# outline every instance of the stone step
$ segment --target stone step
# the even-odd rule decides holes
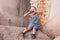
[[[39,30],[40,31],[37,31],[36,39],[32,39],[31,36],[32,31],[27,33],[26,36],[26,38],[25,39],[23,38],[22,37],[20,33],[24,30],[24,27],[20,27],[10,26],[6,26],[0,25],[0,35],[1,33],[0,38],[1,40],[50,40],[50,39],[47,35],[43,33]]]

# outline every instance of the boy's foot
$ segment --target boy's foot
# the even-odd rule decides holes
[[[25,33],[21,32],[21,33],[23,37],[24,39],[25,37]]]
[[[31,36],[34,40],[36,38],[36,34],[31,34]]]

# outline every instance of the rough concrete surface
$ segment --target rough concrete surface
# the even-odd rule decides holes
[[[47,22],[44,26],[42,30],[45,32],[43,33],[46,33],[49,37],[53,39],[59,36],[60,36],[60,6],[59,2],[60,4],[60,0],[51,0],[51,3],[50,14]]]
[[[26,34],[26,38],[25,39],[23,38],[22,37],[20,33],[23,31],[24,27],[20,27],[10,26],[4,26],[0,25],[0,40],[50,40],[50,38],[45,34],[40,31],[37,32],[37,38],[36,39],[32,39],[31,36],[31,32],[30,32]]]
[[[59,36],[54,39],[55,40],[60,40],[60,36]]]
[[[30,6],[29,1],[30,0],[24,0],[26,1],[22,0],[0,0],[0,25],[8,25],[19,26],[23,26],[24,19],[23,18],[23,14],[27,12],[27,11],[30,7],[29,4]],[[27,24],[26,21],[25,23]],[[21,22],[21,20],[22,20],[22,21]]]

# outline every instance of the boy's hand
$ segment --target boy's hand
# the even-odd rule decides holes
[[[42,14],[42,12],[41,11],[37,11],[38,14]]]

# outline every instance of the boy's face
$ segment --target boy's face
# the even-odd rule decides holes
[[[31,7],[30,11],[35,12],[37,10],[33,7]]]
[[[36,14],[36,9],[33,7],[31,7],[30,11],[33,15]]]

